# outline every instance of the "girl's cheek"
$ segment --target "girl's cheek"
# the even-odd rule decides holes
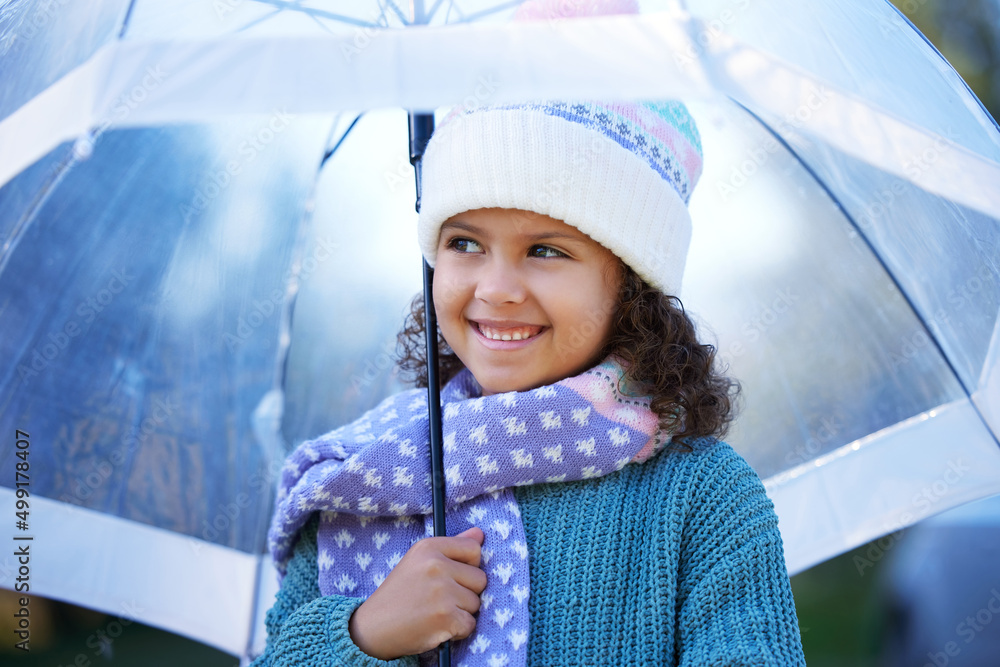
[[[458,301],[460,297],[462,289],[461,283],[455,278],[453,273],[449,271],[442,274],[435,273],[433,285],[433,292],[436,311],[442,311]]]

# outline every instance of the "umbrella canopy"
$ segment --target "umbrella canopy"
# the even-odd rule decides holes
[[[642,15],[508,23],[516,3],[436,2],[405,13],[393,3],[180,2],[107,0],[86,7],[22,2],[0,10],[0,353],[0,421],[5,433],[25,432],[27,445],[0,444],[0,467],[12,471],[19,451],[29,450],[31,511],[21,536],[36,535],[32,592],[134,617],[240,654],[264,638],[251,632],[271,603],[275,580],[262,553],[276,475],[289,446],[351,419],[399,386],[390,357],[407,302],[421,288],[405,112],[539,98],[679,98],[687,101],[703,135],[706,169],[690,203],[695,229],[682,298],[745,388],[745,411],[728,440],[757,469],[776,505],[791,572],[956,505],[1000,492],[1000,226],[1000,132],[961,79],[889,3],[878,0],[809,3],[732,0],[644,3]],[[14,588],[15,568],[9,556],[0,566],[0,585]],[[6,476],[0,498],[14,503],[15,488]]]

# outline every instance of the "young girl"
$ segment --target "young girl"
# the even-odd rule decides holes
[[[485,106],[453,111],[434,132],[423,159],[423,198],[418,231],[422,254],[435,267],[433,293],[439,328],[449,537],[426,537],[431,531],[426,389],[413,389],[389,398],[357,421],[298,447],[287,459],[270,536],[272,554],[285,579],[267,616],[268,646],[256,665],[413,665],[441,642],[451,639],[453,665],[802,665],[804,660],[776,515],[758,476],[721,438],[730,422],[738,386],[713,368],[714,347],[700,344],[678,297],[691,228],[686,202],[701,170],[700,138],[686,108],[678,103],[611,103],[580,101]],[[402,333],[402,366],[425,388],[422,298],[418,296]]]

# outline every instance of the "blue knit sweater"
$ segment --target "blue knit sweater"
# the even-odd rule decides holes
[[[529,666],[569,665],[790,666],[805,664],[776,515],[757,473],[727,444],[712,438],[693,442],[695,452],[662,451],[642,465],[633,464],[605,477],[574,482],[517,487],[515,492],[522,514],[530,556],[530,630],[527,659]],[[284,581],[266,618],[268,639],[266,651],[253,662],[254,667],[355,665],[400,667],[417,665],[414,655],[387,662],[363,654],[352,641],[347,628],[351,614],[363,600],[319,593],[316,537],[317,521],[315,515],[302,531]]]

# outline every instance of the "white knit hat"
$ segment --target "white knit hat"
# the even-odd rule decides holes
[[[648,283],[668,295],[679,296],[691,232],[691,220],[686,206],[702,168],[701,142],[695,123],[683,104],[676,102],[543,101],[521,104],[456,107],[435,130],[422,157],[421,207],[418,225],[418,241],[425,259],[434,267],[441,224],[452,216],[470,210],[495,207],[526,210],[546,215],[572,225],[614,253]]]

